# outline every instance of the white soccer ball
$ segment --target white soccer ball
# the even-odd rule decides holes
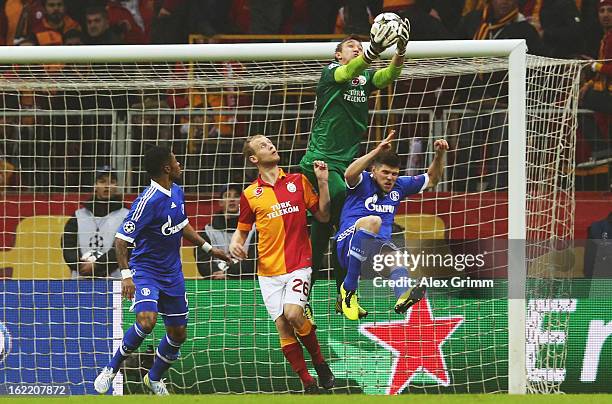
[[[378,32],[385,26],[390,26],[387,36],[393,36],[395,39],[391,45],[397,41],[397,34],[399,27],[401,23],[401,18],[397,14],[389,12],[378,14],[375,18],[370,31],[372,37],[375,37]]]

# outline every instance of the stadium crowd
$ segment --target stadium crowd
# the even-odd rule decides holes
[[[525,38],[531,53],[551,57],[591,60],[612,59],[612,6],[610,0],[472,0],[456,1],[434,0],[70,0],[0,0],[0,44],[11,46],[134,44],[157,44],[224,41],[228,34],[260,35],[349,34],[367,35],[374,16],[383,11],[394,12],[411,20],[410,40]],[[107,117],[92,117],[101,128],[95,136],[100,140],[97,145],[86,144],[82,133],[61,128],[89,125],[85,115],[78,126],[68,117],[50,118],[53,129],[47,133],[31,130],[23,119],[17,124],[14,117],[6,116],[2,126],[3,188],[18,185],[34,188],[81,186],[83,178],[63,176],[64,168],[93,169],[110,161],[84,161],[75,156],[110,156],[110,124]],[[203,153],[216,154],[214,159],[192,163],[199,174],[187,173],[186,182],[222,183],[236,179],[223,175],[221,167],[233,167],[234,161],[218,152],[233,151],[230,138],[260,132],[252,124],[248,128],[236,124],[236,117],[219,115],[214,122],[197,122],[203,118],[195,115],[170,122],[170,116],[144,114],[135,118],[132,155],[142,155],[146,144],[172,139],[174,150],[187,161]],[[138,106],[144,111],[162,108],[238,108],[247,104],[258,105],[257,93],[246,99],[233,95],[229,87],[224,94],[212,93],[190,97],[170,92],[166,97],[144,95],[136,100],[125,97],[83,97],[84,91],[71,98],[22,93],[2,96],[2,107],[10,109],[87,109],[90,102],[95,102],[95,108],[105,108],[107,104],[116,109]],[[611,63],[593,63],[585,70],[579,107],[593,112],[580,115],[580,128],[586,152],[578,156],[578,160],[600,160],[612,156],[612,101],[610,78]],[[457,155],[456,177],[468,178],[473,175],[463,164],[475,156]],[[301,125],[300,133],[309,133],[308,122],[300,120],[294,125]],[[37,178],[35,172],[41,169],[57,173]],[[477,191],[480,184],[462,184],[458,186]],[[475,120],[465,124],[477,129],[480,123]],[[307,139],[297,139],[297,147],[304,147]],[[39,142],[40,136],[61,142]],[[300,156],[291,156],[290,165],[296,164]],[[50,156],[44,161],[36,161],[33,156]],[[225,67],[229,74],[237,67],[229,64]],[[212,138],[219,139],[213,144],[205,141]]]
[[[33,44],[38,45],[82,44],[143,44],[188,43],[190,33],[208,36],[222,34],[266,34],[270,35],[335,34],[349,33],[367,35],[373,17],[383,11],[391,11],[411,20],[411,40],[470,39],[528,37],[531,53],[555,57],[584,57],[597,58],[603,31],[598,21],[598,0],[473,0],[456,1],[432,0],[153,0],[0,0],[0,45]],[[478,29],[485,20],[493,23],[485,30]]]

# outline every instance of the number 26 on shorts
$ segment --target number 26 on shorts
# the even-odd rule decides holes
[[[301,293],[305,296],[307,297],[308,296],[309,288],[309,283],[308,281],[304,281],[298,278],[299,279],[293,279],[293,284],[292,291],[299,293]]]

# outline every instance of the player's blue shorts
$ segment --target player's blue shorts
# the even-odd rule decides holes
[[[182,275],[176,277],[155,279],[145,272],[140,272],[136,270],[133,277],[135,285],[135,295],[131,310],[137,313],[142,312],[156,312],[162,315],[165,326],[183,326],[187,324],[188,318],[188,303],[185,288],[185,283]]]
[[[349,254],[354,232],[355,232],[353,225],[341,233],[336,235],[336,250],[339,264],[344,269],[348,269],[349,259]],[[371,245],[367,246],[361,246],[368,254],[366,262],[369,262],[373,254],[380,252],[384,245],[393,250],[397,250],[397,248],[391,241],[380,236],[376,235]]]

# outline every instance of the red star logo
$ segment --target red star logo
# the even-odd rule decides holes
[[[389,383],[386,393],[392,395],[401,393],[418,371],[424,371],[445,387],[451,383],[441,347],[446,340],[459,326],[464,320],[463,316],[433,318],[431,308],[428,299],[424,299],[409,310],[405,320],[380,323],[363,324],[360,328],[361,332],[393,353],[395,357],[392,367]]]

